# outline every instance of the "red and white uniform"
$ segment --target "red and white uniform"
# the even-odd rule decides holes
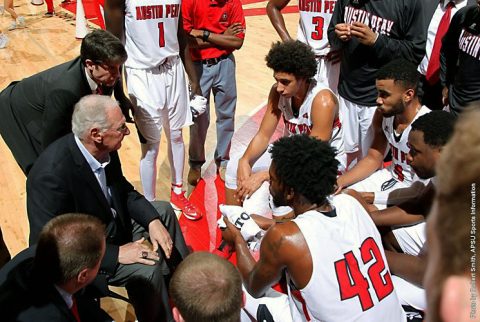
[[[394,196],[390,194],[394,189],[411,187],[413,182],[418,181],[427,182],[419,178],[408,163],[406,158],[410,149],[408,145],[408,137],[411,130],[411,123],[407,126],[401,134],[395,133],[394,124],[395,117],[383,118],[382,124],[382,128],[392,153],[392,162],[389,167],[377,171],[363,180],[351,186],[352,189],[362,192],[375,192],[374,204],[380,209],[384,209],[387,204],[392,205],[397,204],[411,197],[410,195],[400,194]],[[412,123],[419,117],[430,112],[430,109],[423,105],[412,121]]]
[[[387,321],[391,322],[400,321],[405,321],[405,316],[394,288],[382,245],[381,236],[367,212],[355,199],[347,195],[342,194],[332,197],[331,203],[336,210],[328,213],[323,213],[313,210],[300,215],[293,220],[299,228],[309,248],[313,266],[312,275],[306,287],[300,290],[301,295],[305,302],[308,316],[305,320],[316,321]],[[298,310],[296,296],[290,295],[292,310]],[[289,282],[289,294],[293,293],[292,283]]]
[[[142,69],[153,68],[162,64],[166,58],[179,55],[179,46],[177,38],[178,23],[180,12],[181,0],[125,0],[125,32],[126,42],[125,47],[129,56],[124,66],[131,68]]]
[[[328,62],[324,60],[324,56],[329,53],[330,49],[327,32],[336,2],[336,0],[321,0],[317,1],[299,0],[298,4],[300,17],[297,34],[297,39],[311,47],[317,57],[318,65],[316,79],[319,83],[322,83],[329,88],[335,93],[337,93],[337,89],[339,73],[339,63],[332,65]]]
[[[279,100],[278,107],[282,112],[283,119],[285,124],[284,135],[289,136],[296,134],[310,134],[312,127],[311,109],[315,98],[319,91],[326,89],[327,90],[331,90],[323,84],[312,82],[307,92],[305,99],[299,109],[298,115],[295,116],[291,105],[292,99],[280,96]],[[343,133],[342,125],[338,117],[336,117],[333,125],[331,137],[329,141],[330,145],[337,150],[337,160],[340,162],[339,169],[340,173],[345,169],[346,163],[346,157],[344,148]]]

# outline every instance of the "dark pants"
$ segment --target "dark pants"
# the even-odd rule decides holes
[[[170,259],[166,260],[160,247],[159,252],[160,260],[157,265],[151,266],[137,263],[128,265],[118,264],[115,274],[108,279],[108,284],[115,286],[125,286],[130,300],[135,310],[139,322],[173,321],[172,313],[169,305],[168,288],[168,283],[171,275],[176,266],[188,255],[189,251],[185,243],[178,221],[174,212],[169,203],[161,201],[156,201],[152,203],[158,213],[161,221],[169,233],[174,243],[174,248]],[[136,223],[134,223],[133,240],[137,240],[143,237],[148,238],[148,234],[145,229]]]

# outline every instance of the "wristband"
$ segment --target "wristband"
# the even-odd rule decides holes
[[[210,31],[206,30],[203,30],[202,40],[205,42],[207,42],[210,35]]]

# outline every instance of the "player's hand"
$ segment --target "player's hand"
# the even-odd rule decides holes
[[[442,102],[443,106],[445,106],[449,105],[449,91],[448,86],[444,86],[442,90]]]
[[[238,23],[233,23],[232,25],[228,26],[226,30],[224,31],[224,35],[232,35],[234,36],[243,32],[244,32],[244,29],[241,23],[237,22]]]
[[[151,243],[152,243],[154,252],[158,251],[158,248],[161,247],[165,254],[166,258],[170,258],[173,248],[173,242],[170,235],[159,219],[155,219],[149,223],[148,229]]]
[[[229,221],[234,224],[237,229],[239,229],[241,234],[245,241],[249,241],[259,234],[262,230],[252,218],[249,214],[247,214],[243,208],[239,206],[227,205],[221,204],[219,208],[224,218],[225,216]]]
[[[350,25],[345,23],[341,23],[336,25],[335,26],[335,33],[338,38],[342,41],[346,42],[350,40],[352,36],[351,31]]]
[[[368,46],[373,46],[375,43],[378,36],[375,32],[374,32],[365,24],[358,22],[354,22],[351,26],[350,28],[352,36],[356,37],[359,41],[361,43]]]
[[[226,227],[222,230],[222,239],[229,244],[242,243],[246,243],[243,237],[240,232],[240,230],[235,227],[228,219],[227,217],[222,217],[223,220]]]
[[[189,34],[191,36],[195,38],[202,38],[203,36],[203,30],[196,29],[192,29]]]
[[[129,264],[140,263],[148,265],[155,265],[156,261],[160,259],[157,252],[151,250],[148,246],[143,244],[145,239],[141,238],[140,240],[123,245],[119,247],[119,251],[118,260],[120,264],[128,265]]]
[[[253,173],[246,179],[242,181],[240,186],[236,189],[235,195],[238,199],[242,201],[251,196],[254,192],[258,190],[263,183],[268,179],[268,172],[263,171],[261,172]]]
[[[339,63],[341,60],[341,50],[331,50],[330,52],[326,54],[325,60],[329,62],[333,65]]]
[[[241,187],[244,181],[250,177],[251,173],[251,167],[248,162],[241,158],[238,163],[237,172],[237,189]],[[241,202],[242,200],[237,198],[237,201]]]

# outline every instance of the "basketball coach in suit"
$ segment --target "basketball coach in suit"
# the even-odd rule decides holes
[[[11,84],[0,93],[0,133],[23,172],[27,175],[33,164],[41,152],[51,143],[71,131],[71,118],[74,106],[81,97],[94,93],[111,95],[113,88],[120,76],[119,68],[126,60],[127,54],[121,42],[109,32],[101,30],[96,30],[86,35],[82,42],[80,56],[72,60]]]
[[[32,321],[71,322],[87,321],[92,322],[111,322],[112,318],[100,308],[99,301],[84,292],[84,287],[91,283],[97,275],[102,257],[105,251],[105,237],[104,226],[98,218],[82,214],[65,214],[56,217],[46,224],[40,235],[38,244],[30,247],[19,253],[0,270],[0,317],[3,322],[28,322]]]
[[[40,156],[27,177],[27,209],[30,228],[30,244],[34,244],[42,227],[52,218],[64,213],[75,212],[90,214],[99,218],[106,225],[107,245],[105,255],[100,268],[100,274],[106,275],[108,284],[118,286],[125,286],[139,321],[169,321],[173,319],[168,303],[168,293],[165,282],[172,270],[189,253],[175,214],[169,203],[158,201],[151,203],[135,190],[123,175],[117,151],[121,146],[124,136],[130,134],[124,117],[116,101],[108,97],[99,95],[90,95],[83,98],[76,104],[72,118],[72,134],[68,134],[50,145]],[[148,237],[153,245],[153,249],[143,243],[144,237]]]

